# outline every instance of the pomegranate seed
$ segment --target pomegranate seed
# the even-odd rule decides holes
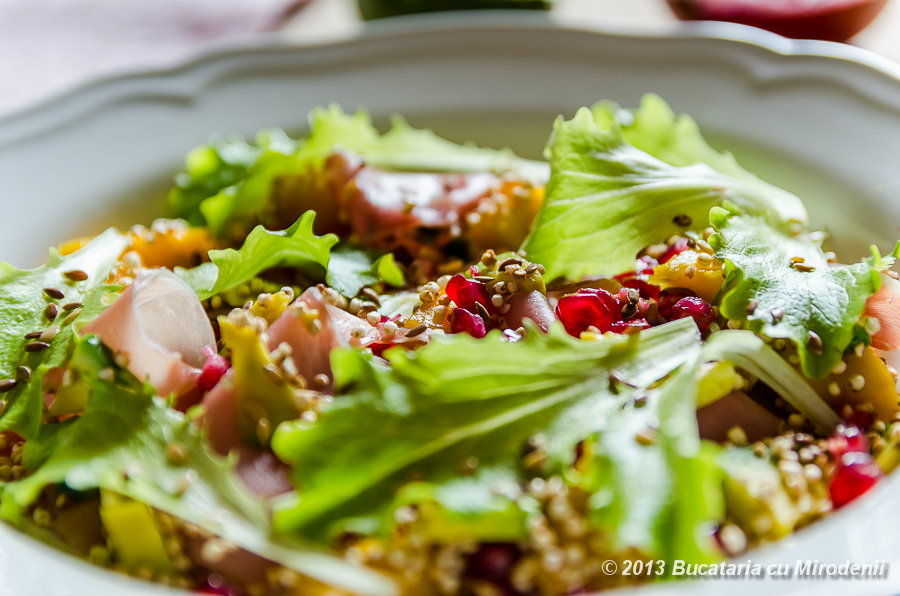
[[[827,446],[828,450],[837,461],[846,453],[855,452],[869,453],[869,447],[868,440],[858,427],[839,425],[836,430],[833,436],[828,439]]]
[[[373,343],[368,346],[372,351],[373,355],[381,357],[384,351],[396,345],[394,342],[386,342],[384,343]]]
[[[211,390],[215,386],[230,367],[228,361],[223,357],[216,353],[212,346],[205,346],[203,351],[207,358],[202,368],[197,380],[197,385],[202,391],[206,392]]]
[[[487,287],[484,283],[468,279],[459,273],[457,275],[450,279],[446,287],[446,293],[458,307],[465,309],[470,312],[476,312],[476,302],[481,303],[492,314],[496,314],[496,309],[491,302]]]
[[[472,336],[476,338],[481,338],[485,336],[487,332],[484,319],[462,307],[458,307],[451,312],[450,319],[450,323],[451,333],[467,332]]]
[[[694,296],[688,296],[680,300],[672,307],[670,320],[679,319],[689,317],[693,318],[695,322],[701,331],[706,331],[715,319],[715,315],[712,306],[701,298]]]
[[[840,508],[871,489],[883,475],[880,468],[872,459],[868,453],[856,452],[845,452],[841,457],[830,484],[829,489],[832,502],[835,508]]]
[[[651,257],[647,256],[644,256],[637,259],[634,272],[630,271],[615,276],[614,279],[621,282],[622,281],[652,274],[655,268],[659,263]]]
[[[468,558],[467,573],[470,577],[486,580],[492,582],[501,582],[509,578],[511,571],[521,556],[521,552],[517,545],[509,543],[484,543]]]
[[[875,422],[875,416],[874,412],[869,412],[859,410],[861,411],[855,411],[846,418],[847,423],[867,431]]]
[[[659,259],[659,264],[664,264],[675,256],[688,249],[688,238],[678,238],[675,243],[668,248]]]
[[[612,295],[607,291],[600,289],[584,289],[574,294],[560,298],[556,310],[556,315],[562,322],[567,332],[571,335],[577,337],[591,326],[595,327],[602,333],[608,331],[613,322],[621,318],[620,310]]]
[[[673,313],[672,309],[677,302],[686,297],[696,296],[695,292],[686,288],[674,287],[661,290],[657,298],[658,314],[667,320],[671,320]]]

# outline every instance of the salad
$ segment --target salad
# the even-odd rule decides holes
[[[884,358],[900,346],[900,285],[892,268],[900,248],[846,265],[821,247],[828,235],[811,229],[801,199],[758,178],[706,143],[694,121],[650,94],[633,110],[604,101],[555,121],[542,163],[509,152],[451,143],[395,117],[388,133],[378,133],[365,113],[345,114],[337,105],[312,111],[308,136],[295,140],[276,129],[261,131],[254,142],[218,137],[190,152],[168,197],[171,218],[64,243],[36,270],[0,265],[0,516],[23,531],[110,570],[208,595],[564,595],[670,578],[672,560],[726,570],[727,561],[835,513],[872,489],[900,462],[897,373]],[[607,574],[602,562],[619,562],[619,573]]]

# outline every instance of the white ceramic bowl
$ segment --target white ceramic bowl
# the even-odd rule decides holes
[[[559,23],[544,15],[477,15],[383,21],[352,40],[304,48],[283,37],[264,38],[252,47],[230,48],[167,71],[121,77],[92,84],[33,109],[0,120],[0,258],[21,266],[37,265],[46,255],[46,246],[70,237],[151,219],[162,212],[162,198],[185,153],[213,133],[252,135],[258,128],[273,125],[302,132],[309,109],[335,100],[348,109],[366,105],[381,122],[393,111],[404,113],[414,125],[429,126],[452,139],[513,148],[530,157],[539,156],[555,116],[606,97],[633,106],[644,92],[658,92],[678,110],[692,114],[715,145],[732,150],[747,168],[805,198],[815,224],[827,225],[834,234],[833,246],[846,260],[861,257],[871,241],[887,249],[898,235],[900,206],[900,67],[853,47],[816,42],[795,42],[744,27],[723,25],[684,25],[658,35],[610,31],[589,23]],[[900,477],[891,477],[851,507],[779,543],[749,554],[753,562],[794,564],[798,559],[900,565]],[[94,569],[0,525],[0,594],[19,596],[139,596],[167,590]],[[884,581],[711,580],[653,586],[639,591],[649,594],[896,594],[900,589],[899,568]]]

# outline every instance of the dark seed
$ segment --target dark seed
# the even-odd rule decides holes
[[[24,383],[29,381],[31,376],[31,369],[26,366],[19,366],[16,371],[16,380]]]
[[[778,324],[782,319],[784,314],[781,308],[774,308],[771,312],[773,319],[773,324]]]
[[[42,333],[42,331],[35,331],[27,333],[24,337],[26,338],[24,339],[34,339],[39,338]]]
[[[634,316],[637,312],[637,308],[636,304],[630,302],[624,306],[623,305],[622,311],[622,315],[623,319],[628,319]]]
[[[58,289],[54,288],[44,288],[43,290],[45,294],[51,298],[59,300],[64,298],[64,293]]]
[[[62,273],[64,276],[71,281],[76,282],[84,281],[88,279],[88,275],[84,271],[78,270],[73,270]]]
[[[633,398],[635,408],[640,408],[644,407],[647,403],[648,397],[646,393],[636,393]]]
[[[819,355],[823,354],[824,350],[823,342],[819,336],[813,331],[809,331],[808,334],[807,345],[810,351],[815,354]]]
[[[530,275],[535,272],[538,268],[538,264],[534,263],[531,263],[525,270],[526,275]]]
[[[30,353],[43,351],[51,346],[47,343],[38,341],[34,341],[25,345],[25,351]]]
[[[366,287],[361,292],[362,296],[363,296],[380,306],[380,298],[376,292],[370,288]]]
[[[10,391],[17,386],[18,382],[15,380],[7,379],[9,380],[4,380],[0,381],[0,393],[5,393]]]
[[[519,259],[512,257],[501,262],[498,266],[498,271],[503,271],[507,266],[512,265],[521,265],[522,261]]]
[[[681,227],[686,227],[690,226],[693,222],[692,218],[686,214],[679,214],[674,217],[672,221],[677,225]]]
[[[59,310],[56,304],[51,303],[46,306],[44,311],[44,315],[47,319],[51,321],[55,320],[58,314]]]
[[[411,329],[406,333],[405,337],[413,337],[417,336],[426,331],[427,325],[423,323],[418,325]]]
[[[476,276],[471,279],[484,283],[487,283],[495,280],[494,279],[494,278],[490,276]]]
[[[617,371],[610,372],[610,379],[620,384],[630,387],[635,388],[636,386],[634,382],[624,377]]]
[[[478,315],[483,319],[484,319],[485,323],[490,323],[490,318],[491,320],[490,314],[487,310],[485,306],[480,302],[475,302],[476,310]]]
[[[755,311],[758,306],[758,301],[756,300],[751,300],[747,306],[746,309],[747,314],[750,315],[754,314]]]
[[[803,263],[793,262],[792,265],[794,269],[803,272],[811,272],[815,270],[815,267]]]
[[[74,310],[83,306],[83,303],[77,302],[71,302],[73,303],[68,303],[62,306],[62,310],[65,311],[70,311]]]

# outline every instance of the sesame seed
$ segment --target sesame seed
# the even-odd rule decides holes
[[[405,335],[405,337],[413,337],[417,336],[421,334],[427,330],[427,325],[423,323],[414,327],[408,331]],[[478,304],[480,303],[475,303]]]
[[[686,214],[679,214],[674,217],[672,221],[677,225],[681,227],[689,227],[693,222],[692,218]]]
[[[55,338],[59,331],[59,326],[51,326],[42,332],[39,337],[40,341],[45,342],[51,342]]]
[[[108,382],[112,382],[115,377],[115,372],[113,368],[109,367],[104,367],[98,371],[97,376],[100,379]]]
[[[817,355],[823,354],[824,350],[824,346],[822,341],[818,334],[812,331],[808,331],[807,345],[808,349],[813,353]]]
[[[658,437],[658,431],[650,426],[641,431],[635,436],[635,440],[640,444],[646,446],[651,445],[655,443]]]
[[[27,333],[24,337],[26,339],[36,339],[41,336],[42,331],[35,331]]]
[[[188,454],[186,447],[182,443],[175,441],[167,443],[165,450],[166,457],[170,465],[175,466],[181,466],[186,462]]]
[[[499,264],[498,270],[502,271],[506,269],[508,266],[512,265],[521,266],[522,262],[520,259],[513,257],[506,259]]]
[[[828,385],[829,394],[835,397],[839,396],[841,394],[841,390],[837,382],[833,382]]]
[[[353,298],[350,302],[348,308],[348,312],[353,315],[357,315],[361,307],[361,301],[357,298]]]
[[[834,373],[832,374],[838,375],[843,374],[847,369],[847,364],[845,361],[841,360],[835,367],[832,372]]]
[[[688,266],[685,272],[685,274],[688,279],[692,279],[694,276],[696,272],[696,266],[692,264],[692,265]]]
[[[429,304],[435,301],[435,296],[431,292],[426,290],[421,292],[419,296],[419,299],[422,304]]]
[[[65,311],[71,311],[82,307],[84,303],[78,302],[72,302],[66,304],[62,306],[62,310]]]
[[[383,325],[383,329],[386,335],[391,336],[395,334],[398,329],[398,325],[392,321],[388,321]]]
[[[284,383],[284,379],[283,379],[278,367],[271,363],[263,366],[262,371],[267,380],[276,386],[280,386]]]
[[[18,383],[16,380],[10,379],[5,380],[0,380],[0,393],[5,393],[10,391],[16,387]]]
[[[814,266],[807,265],[803,263],[798,263],[796,262],[792,265],[795,270],[803,272],[811,272],[815,270]]]
[[[862,357],[866,346],[862,343],[858,343],[854,348],[854,352],[857,357]]]
[[[742,427],[738,426],[734,426],[727,431],[727,437],[730,442],[737,446],[746,446],[748,443],[748,438],[745,432]]]
[[[46,307],[44,311],[44,316],[50,321],[55,320],[57,316],[59,311],[57,305],[53,303],[49,303]]]
[[[793,263],[803,263],[805,262],[805,258],[797,256],[793,257],[791,257],[790,260]]]
[[[861,391],[865,386],[865,378],[861,375],[857,374],[850,378],[850,385],[851,389],[855,392]]]
[[[485,323],[490,323],[491,319],[491,315],[485,306],[480,302],[475,301],[475,305],[477,314],[483,319],[484,319]]]
[[[71,323],[75,318],[77,318],[81,311],[79,310],[74,310],[66,316],[62,323],[64,325]]]
[[[57,299],[58,300],[64,298],[64,293],[58,289],[54,288],[44,288],[43,290],[46,295],[53,299]]]
[[[325,374],[321,373],[314,376],[313,380],[313,384],[316,388],[323,389],[328,386],[330,382],[330,378]]]
[[[78,270],[73,270],[62,273],[69,281],[78,282],[84,281],[88,279],[88,275],[84,271]]]
[[[782,309],[776,307],[776,308],[772,309],[771,313],[773,320],[773,324],[778,324],[783,318],[784,314]]]
[[[474,276],[472,279],[479,282],[486,283],[493,281],[494,281],[495,277],[489,276],[480,275],[478,276]]]
[[[515,293],[519,290],[517,282],[513,281],[511,281],[505,286],[509,293]]]
[[[366,321],[371,325],[375,325],[379,323],[381,319],[381,315],[376,311],[371,311],[366,316]]]
[[[361,295],[367,298],[371,301],[380,306],[381,303],[379,295],[373,290],[367,287],[361,291]]]
[[[522,269],[514,269],[513,274],[514,278],[519,279],[523,279],[528,276],[527,275],[526,271]]]
[[[497,294],[494,294],[491,298],[492,305],[496,307],[497,308],[501,308],[504,304],[504,300],[502,296]]]
[[[497,263],[496,254],[491,248],[483,254],[481,258],[481,262],[486,266],[490,267]]]
[[[43,342],[39,341],[34,341],[25,345],[25,351],[31,353],[39,352],[44,350],[50,347],[48,343]]]

